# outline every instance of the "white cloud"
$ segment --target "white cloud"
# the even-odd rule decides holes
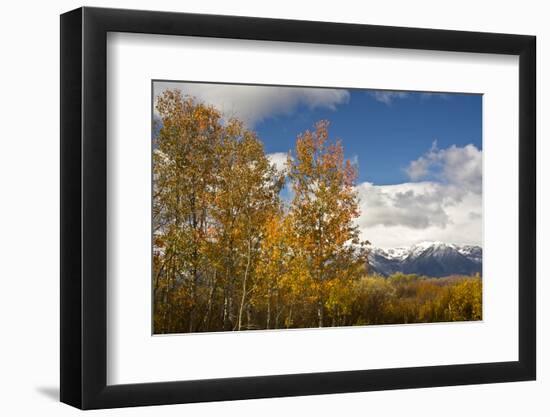
[[[373,91],[368,93],[376,99],[376,100],[389,106],[393,103],[394,100],[407,98],[412,94],[409,92],[398,91],[382,90],[377,91]],[[418,92],[419,97],[422,99],[438,98],[446,100],[450,99],[452,96],[446,93],[428,92]]]
[[[379,90],[381,91],[373,91],[368,93],[378,101],[387,105],[391,105],[395,99],[401,99],[406,98],[410,95],[405,92],[391,91]]]
[[[346,90],[338,89],[257,86],[220,84],[163,82],[155,82],[154,87],[154,96],[156,97],[167,89],[180,89],[184,95],[192,96],[203,102],[214,106],[220,110],[226,118],[235,117],[243,121],[250,127],[269,117],[288,114],[292,113],[298,105],[304,105],[312,109],[317,108],[335,109],[338,105],[349,102],[350,93]]]
[[[419,158],[411,162],[406,169],[410,179],[414,181],[422,179],[431,178],[477,193],[481,193],[482,185],[482,151],[475,146],[471,144],[462,147],[458,147],[454,145],[446,149],[439,149],[435,141],[429,151]]]
[[[414,181],[424,178],[428,175],[430,162],[426,159],[422,157],[418,159],[410,162],[409,166],[405,169],[410,179]]]
[[[426,240],[430,240],[461,244],[481,244],[482,224],[482,202],[480,194],[462,189],[454,185],[431,182],[418,182],[393,185],[374,185],[370,183],[362,183],[356,187],[360,202],[361,216],[356,220],[363,238],[369,240],[374,246],[386,248],[408,246]]]
[[[449,223],[449,219],[444,209],[445,205],[455,204],[457,200],[454,195],[443,197],[445,191],[441,185],[430,182],[423,183],[406,183],[395,185],[377,186],[370,183],[360,184],[357,188],[361,203],[362,213],[369,214],[360,218],[360,224],[367,227],[378,225],[382,225],[387,227],[400,225],[413,229],[424,229],[431,226],[444,227]]]
[[[282,171],[286,169],[286,165],[288,156],[288,154],[283,152],[275,152],[277,153],[266,154],[267,158],[269,159],[271,164],[275,166],[278,171]]]
[[[435,141],[430,150],[419,158],[411,162],[406,170],[412,181],[425,180],[420,182],[410,182],[394,185],[376,185],[364,182],[356,187],[360,200],[361,216],[357,221],[363,237],[371,241],[373,245],[386,248],[411,245],[420,241],[434,240],[460,244],[482,244],[482,151],[471,145],[462,147],[452,146],[446,149],[439,149]]]
[[[420,98],[422,99],[439,98],[444,100],[448,100],[451,99],[452,95],[447,93],[427,92],[421,92],[420,94]]]

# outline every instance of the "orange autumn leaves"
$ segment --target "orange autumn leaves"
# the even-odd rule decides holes
[[[281,172],[270,161],[257,134],[235,119],[226,120],[218,110],[184,96],[177,90],[166,90],[155,102],[161,126],[154,140],[153,170],[153,283],[154,333],[174,333],[373,324],[373,319],[366,313],[379,292],[369,293],[373,288],[367,276],[367,242],[361,241],[355,219],[360,215],[355,187],[356,168],[344,158],[342,142],[330,140],[327,120],[317,123],[313,129],[298,136],[294,150],[289,153],[285,169]],[[385,310],[397,309],[396,288],[385,287]],[[284,186],[290,190],[291,199],[285,202],[280,196]]]
[[[356,173],[349,161],[344,161],[342,142],[330,142],[328,135],[328,121],[320,121],[315,127],[314,131],[307,131],[298,137],[296,143],[295,158],[288,160],[289,170],[288,176],[294,192],[294,197],[290,205],[289,214],[293,222],[296,244],[294,249],[304,260],[316,306],[317,324],[320,328],[326,325],[325,313],[330,311],[334,322],[339,323],[344,307],[335,294],[345,291],[351,282],[365,273],[366,257],[366,243],[359,240],[359,231],[353,220],[359,215],[357,196],[353,188]]]
[[[314,318],[312,325],[324,325],[325,311],[338,315],[345,310],[334,295],[340,287],[364,273],[366,258],[365,245],[358,239],[358,231],[352,222],[358,213],[356,196],[353,190],[355,171],[349,163],[344,162],[342,145],[328,140],[328,122],[319,122],[312,132],[306,132],[297,139],[295,153],[289,154],[286,172],[280,172],[270,162],[258,137],[238,120],[224,120],[216,109],[197,102],[175,90],[169,90],[159,97],[155,106],[163,124],[155,140],[153,217],[154,225],[154,323],[156,333],[290,327],[308,315]],[[286,182],[295,195],[290,203],[281,201],[280,192]]]

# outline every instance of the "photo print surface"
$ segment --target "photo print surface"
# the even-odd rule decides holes
[[[162,81],[153,81],[152,124],[152,270],[153,334],[167,334],[471,321],[482,320],[482,95],[470,94]]]

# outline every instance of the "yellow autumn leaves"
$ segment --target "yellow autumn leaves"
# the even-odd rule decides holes
[[[167,90],[157,100],[156,107],[160,120],[160,128],[154,140],[153,169],[153,281],[154,333],[162,333],[337,326],[364,324],[477,319],[481,317],[481,280],[473,278],[434,281],[417,277],[408,283],[409,291],[401,293],[404,284],[396,278],[367,277],[368,242],[361,241],[354,220],[360,215],[354,185],[356,174],[354,166],[345,160],[342,144],[329,138],[328,122],[323,121],[297,137],[295,149],[288,155],[286,167],[282,172],[269,162],[259,137],[236,119],[225,120],[216,109],[184,96],[177,90]],[[283,201],[280,196],[283,187],[288,187],[291,201]]]

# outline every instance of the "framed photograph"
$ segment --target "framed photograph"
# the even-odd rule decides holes
[[[61,401],[85,409],[534,380],[536,376],[536,257],[535,37],[529,36],[303,21],[93,8],[85,7],[61,15]]]

